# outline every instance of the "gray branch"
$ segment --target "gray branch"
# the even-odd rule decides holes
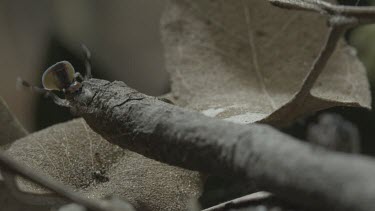
[[[203,211],[220,211],[227,210],[232,208],[236,208],[249,206],[250,203],[253,202],[259,201],[272,198],[272,194],[271,194],[267,192],[257,192],[252,194],[251,194],[238,198],[222,203],[206,209],[202,210]]]
[[[272,4],[279,7],[287,9],[305,10],[310,11],[316,12],[332,16],[343,16],[357,19],[358,22],[365,23],[370,23],[375,21],[375,7],[373,6],[357,7],[359,6],[348,6],[338,5],[332,4],[326,1],[320,0],[267,0]]]
[[[83,117],[92,128],[110,142],[157,160],[174,165],[211,174],[244,177],[255,182],[262,189],[276,194],[288,200],[305,207],[329,210],[375,210],[375,161],[367,157],[329,151],[319,147],[310,145],[280,132],[269,126],[257,124],[247,125],[240,125],[208,117],[196,112],[181,108],[140,93],[130,88],[122,82],[115,81],[111,83],[105,80],[92,79],[83,82],[82,92],[66,96],[70,102],[74,113]]]

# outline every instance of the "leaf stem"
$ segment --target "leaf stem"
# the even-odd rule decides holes
[[[328,36],[325,43],[320,52],[317,58],[316,58],[307,75],[303,81],[302,86],[298,93],[297,93],[295,98],[298,99],[303,99],[308,95],[309,95],[312,88],[316,82],[319,76],[323,70],[326,66],[327,63],[334,51],[340,38],[345,31],[347,27],[343,26],[331,26],[329,30]]]

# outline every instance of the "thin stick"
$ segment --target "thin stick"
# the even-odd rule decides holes
[[[91,60],[91,53],[87,46],[85,44],[81,44],[81,46],[84,52],[85,56],[85,72],[86,70],[85,77],[84,75],[85,80],[92,78],[92,73],[91,69],[92,71]]]
[[[342,26],[336,27],[332,26],[331,28],[330,26],[329,33],[327,39],[318,56],[315,60],[303,82],[301,87],[295,98],[298,99],[304,99],[310,92],[312,88],[316,82],[319,76],[323,70],[325,68],[328,61],[335,50],[336,46],[342,35],[345,31],[346,27]]]
[[[202,210],[203,211],[217,211],[228,210],[232,208],[239,208],[245,206],[246,206],[250,203],[258,201],[272,197],[272,194],[267,192],[261,191],[262,192],[258,192],[251,194],[238,198],[222,203],[206,209]]]
[[[58,96],[51,91],[46,89],[31,85],[31,84],[21,78],[17,78],[16,86],[18,89],[25,88],[30,89],[31,92],[33,92],[44,95],[44,96],[52,99],[55,103],[56,104],[63,107],[70,107],[69,103],[67,100],[59,98]]]
[[[270,3],[274,5],[279,7],[288,9],[305,10],[317,12],[330,15],[353,17],[357,18],[361,22],[375,22],[375,6],[367,6],[363,7],[353,6],[335,5],[325,1],[319,0],[269,0]]]

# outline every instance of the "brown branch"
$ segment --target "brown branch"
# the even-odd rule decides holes
[[[116,81],[111,83],[105,80],[92,79],[83,82],[82,92],[66,96],[70,102],[74,113],[83,117],[92,128],[110,142],[160,161],[185,168],[218,175],[243,177],[255,182],[257,186],[263,190],[277,194],[287,200],[306,207],[315,207],[327,210],[375,210],[375,161],[370,158],[328,151],[302,142],[265,125],[240,125],[216,119],[163,102],[154,97],[144,95],[128,87],[124,83]]]
[[[319,54],[315,60],[308,73],[304,80],[303,79],[302,85],[298,93],[295,95],[293,100],[302,101],[309,95],[311,90],[316,82],[319,76],[325,68],[327,63],[335,50],[338,42],[343,34],[349,26],[353,25],[353,20],[344,17],[338,16],[340,17],[335,17],[331,19],[331,26],[329,30],[328,36],[325,43],[322,48]]]
[[[108,211],[113,210],[113,205],[109,202],[101,200],[94,200],[84,197],[70,189],[65,186],[59,182],[51,179],[41,174],[34,171],[34,170],[27,167],[15,161],[3,152],[0,152],[0,167],[2,171],[8,171],[21,176],[31,181],[56,193],[65,198],[82,205],[91,210],[98,211]]]
[[[349,19],[344,17],[339,16],[337,17],[333,17],[330,19],[331,25],[326,41],[317,57],[314,61],[302,83],[300,88],[289,101],[279,108],[273,113],[268,117],[262,121],[266,122],[271,125],[277,125],[279,126],[296,118],[302,114],[297,112],[299,107],[307,106],[309,101],[309,100],[313,99],[311,91],[317,80],[319,76],[325,68],[327,63],[334,52],[336,48],[338,42],[348,26],[349,26],[353,23],[353,19]]]

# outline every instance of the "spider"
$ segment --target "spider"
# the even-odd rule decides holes
[[[42,80],[43,88],[38,87],[32,85],[26,81],[20,78],[17,79],[17,86],[29,88],[31,91],[43,94],[44,96],[49,97],[58,105],[66,107],[70,107],[69,102],[65,99],[60,98],[54,93],[51,91],[61,91],[65,94],[72,94],[79,91],[82,86],[81,82],[88,79],[92,78],[91,71],[91,63],[90,65],[91,54],[87,47],[82,43],[82,48],[85,54],[85,65],[86,73],[84,78],[79,72],[75,72],[74,68],[70,62],[66,61],[61,61],[51,66],[43,73]]]

